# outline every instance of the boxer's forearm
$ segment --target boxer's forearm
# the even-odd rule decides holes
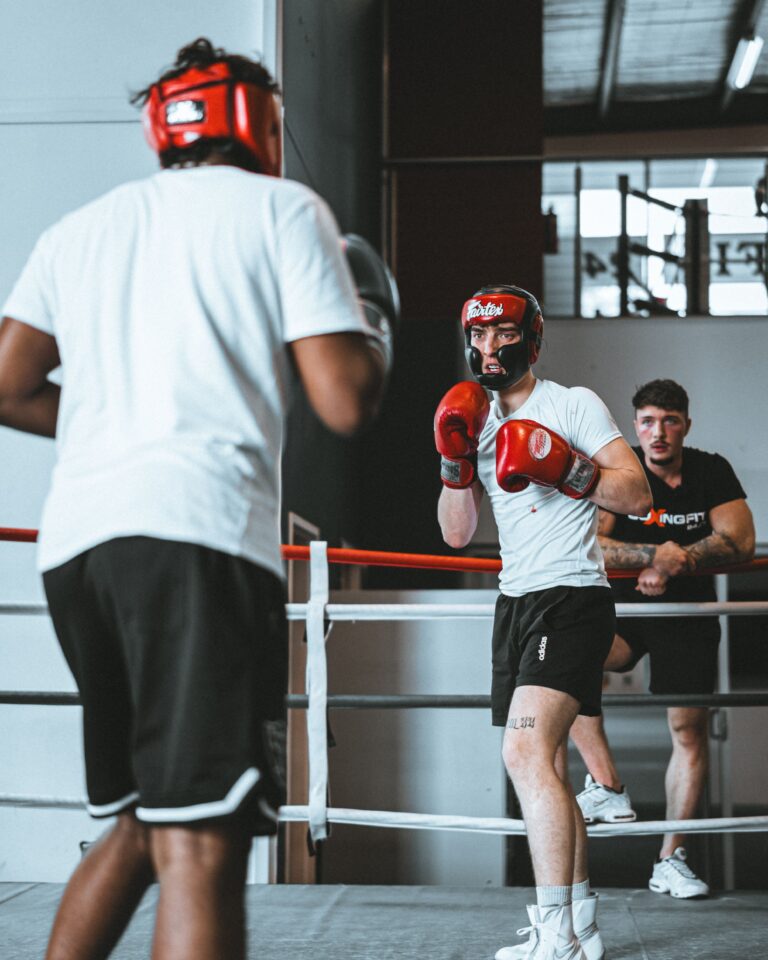
[[[752,513],[742,497],[711,508],[709,518],[713,533],[690,545],[685,549],[695,568],[747,561],[754,557],[755,543],[755,529]]]
[[[47,381],[39,390],[26,397],[0,397],[0,425],[24,432],[51,438],[55,438],[60,396],[60,386]]]
[[[599,535],[598,539],[603,552],[605,566],[609,568],[618,569],[645,568],[652,566],[656,551],[656,546],[651,544],[633,543],[618,541],[606,536]]]
[[[642,467],[636,455],[623,438],[619,437],[610,442],[597,453],[593,459],[600,468],[600,475],[597,483],[589,495],[589,499],[603,509],[619,515],[644,515],[652,507],[652,498],[649,484]]]
[[[723,564],[736,563],[751,559],[753,551],[742,546],[726,533],[713,533],[707,537],[685,548],[686,552],[693,561],[696,569]]]
[[[470,487],[463,489],[452,489],[444,486],[438,502],[438,520],[444,541],[450,546],[458,549],[467,545],[476,530],[483,490],[480,482],[476,481]]]

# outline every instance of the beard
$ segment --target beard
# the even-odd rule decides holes
[[[652,464],[660,466],[666,466],[672,464],[674,461],[674,457],[670,456],[666,456],[661,458],[656,458],[652,456],[649,456],[649,459]]]

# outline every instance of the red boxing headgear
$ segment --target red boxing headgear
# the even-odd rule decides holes
[[[539,304],[533,295],[521,288],[500,284],[481,288],[463,307],[461,320],[465,335],[467,361],[476,379],[484,386],[493,390],[503,389],[517,382],[538,359],[543,333],[543,320]],[[497,354],[499,362],[505,372],[500,374],[482,374],[482,354],[471,344],[471,327],[504,322],[514,322],[521,330],[520,343],[501,347]]]
[[[271,91],[255,84],[234,79],[229,64],[221,62],[205,67],[193,67],[177,77],[152,86],[142,114],[143,127],[148,144],[159,154],[173,147],[183,149],[199,139],[227,139],[242,145],[256,158],[263,173],[280,177],[282,161],[281,117],[277,96]]]

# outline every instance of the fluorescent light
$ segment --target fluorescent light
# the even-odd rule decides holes
[[[752,37],[742,37],[739,41],[726,78],[726,82],[733,90],[742,90],[750,83],[763,46],[763,38],[759,36]]]

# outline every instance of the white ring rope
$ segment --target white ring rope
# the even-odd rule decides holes
[[[340,824],[402,829],[442,830],[500,835],[526,835],[525,825],[522,820],[503,818],[483,818],[463,816],[425,814],[338,808],[327,808],[327,822]],[[586,827],[589,835],[599,837],[657,835],[667,833],[685,834],[763,832],[768,831],[768,816],[695,819],[666,821],[636,821],[631,823],[599,824]],[[0,794],[0,806],[8,806],[86,810],[85,799]],[[282,806],[279,811],[279,822],[309,822],[310,806]]]
[[[328,808],[328,820],[332,823],[405,829],[446,830],[458,832],[470,832],[503,835],[526,835],[524,821],[505,818],[488,818],[335,808]],[[590,836],[604,837],[624,835],[654,835],[668,833],[691,834],[696,833],[749,832],[768,832],[768,816],[751,816],[753,817],[695,819],[664,821],[637,821],[629,823],[599,824],[586,827]],[[279,809],[279,819],[283,822],[302,822],[308,820],[308,806],[284,806]]]
[[[395,621],[461,619],[492,619],[496,607],[493,603],[485,604],[351,604],[329,603],[326,608],[326,618],[333,622],[356,621]],[[733,615],[768,615],[768,601],[739,601],[693,603],[654,603],[640,604],[616,603],[616,612],[619,617],[643,617]],[[286,604],[288,620],[303,620],[306,616],[307,604]]]
[[[491,619],[494,614],[494,604],[362,604],[328,603],[325,609],[325,618],[332,622],[462,619]],[[715,601],[695,603],[616,603],[616,612],[618,617],[649,617],[738,615],[755,616],[768,614],[768,601]],[[48,607],[41,603],[18,604],[0,603],[0,615],[48,615]],[[307,620],[309,604],[287,603],[286,616],[289,621]]]
[[[25,807],[31,807],[49,809],[59,808],[63,809],[86,810],[86,800],[82,798],[64,798],[28,795],[0,794],[0,806]]]

